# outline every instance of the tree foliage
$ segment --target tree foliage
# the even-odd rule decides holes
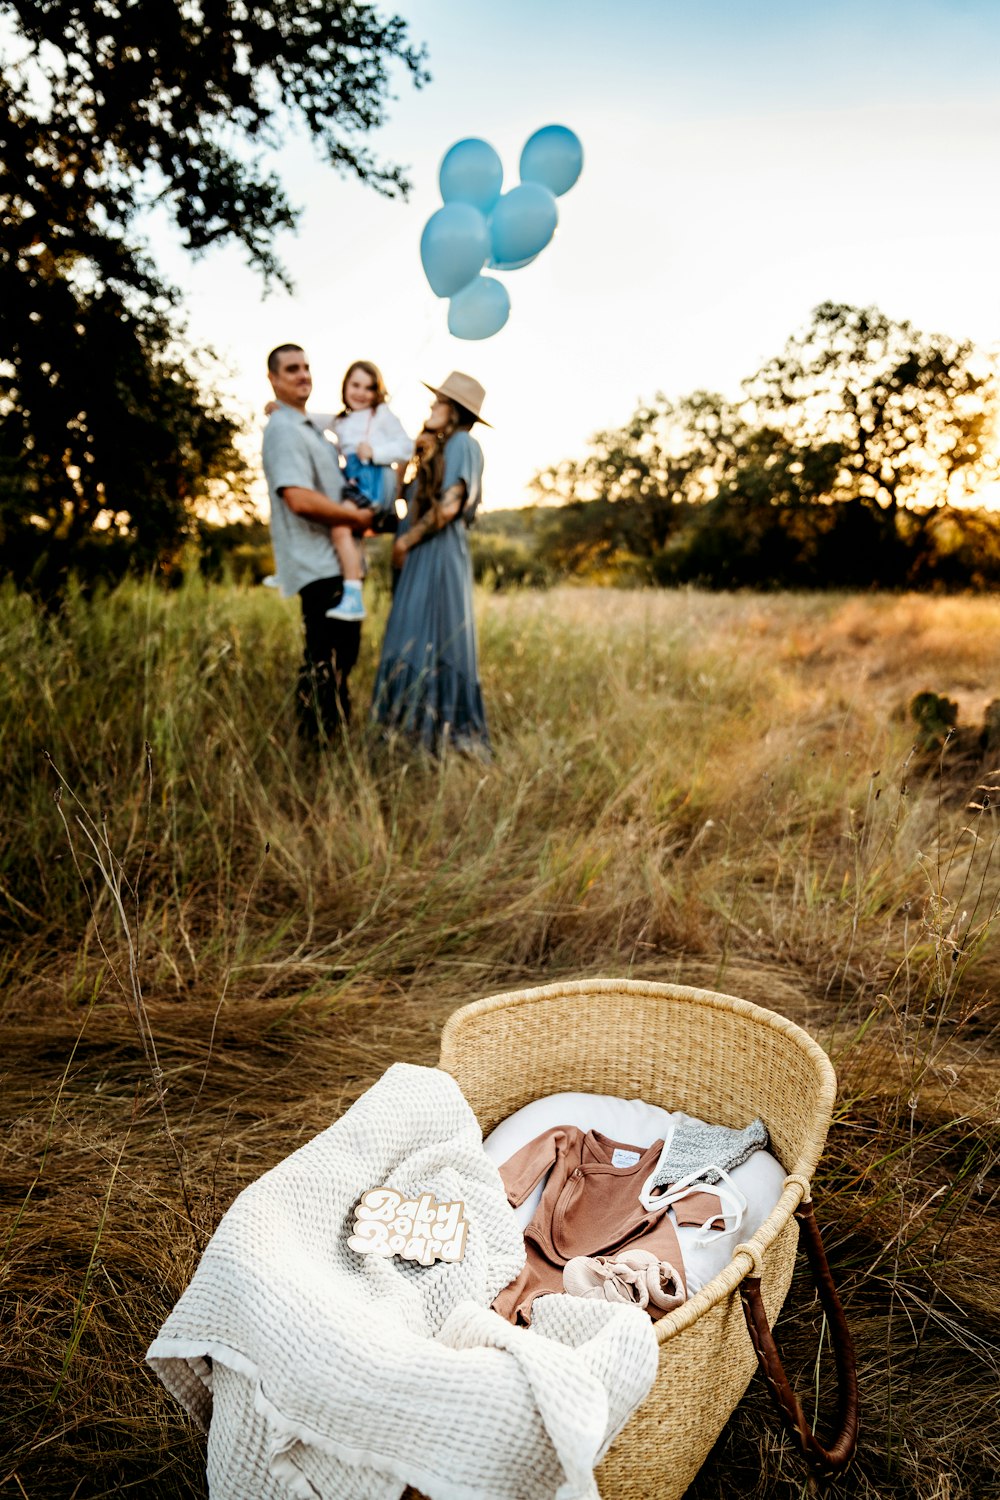
[[[549,562],[572,573],[606,569],[616,554],[633,570],[637,554],[660,581],[694,580],[718,584],[863,586],[940,578],[949,571],[931,566],[933,549],[969,529],[969,519],[935,527],[928,514],[969,496],[996,474],[999,405],[996,370],[972,345],[924,333],[872,310],[827,303],[816,309],[811,324],[749,380],[735,401],[704,391],[671,403],[663,394],[639,408],[622,428],[598,433],[584,459],[567,460],[536,476],[534,490],[542,502],[562,502],[540,529]]]
[[[825,302],[815,310],[810,327],[789,339],[784,351],[746,382],[746,392],[757,420],[769,420],[809,449],[825,442],[840,443],[841,465],[828,490],[832,499],[854,498],[888,507],[942,504],[975,490],[995,462],[997,403],[996,374],[970,343],[916,330],[910,323],[892,321],[878,310]]]
[[[277,0],[265,5],[213,0],[0,0],[0,388],[0,540],[7,567],[23,571],[31,555],[47,551],[73,557],[89,532],[127,535],[145,560],[171,547],[189,524],[191,508],[221,483],[238,491],[246,475],[236,445],[238,425],[215,393],[211,360],[194,358],[184,342],[178,294],[162,280],[141,242],[142,215],[155,204],[167,209],[192,253],[235,241],[265,278],[288,281],[273,248],[275,235],[298,218],[267,158],[294,127],[304,126],[328,162],[390,195],[407,191],[403,169],[377,160],[364,144],[365,134],[383,121],[394,64],[423,83],[423,52],[407,44],[405,22],[362,4]]]

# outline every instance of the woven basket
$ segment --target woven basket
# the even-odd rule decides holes
[[[769,1131],[772,1150],[789,1172],[779,1204],[751,1240],[737,1248],[729,1266],[682,1306],[656,1323],[660,1367],[651,1393],[617,1437],[596,1472],[603,1500],[680,1500],[767,1352],[755,1353],[756,1338],[740,1298],[755,1297],[765,1344],[792,1280],[798,1237],[796,1216],[825,1143],[837,1084],[828,1057],[802,1029],[780,1016],[736,997],[672,985],[600,979],[536,988],[480,1000],[453,1012],[443,1031],[439,1065],[455,1077],[486,1135],[501,1121],[536,1098],[568,1090],[634,1098],[740,1129],[759,1115]],[[844,1461],[820,1448],[829,1468],[844,1467]],[[779,1362],[775,1373],[764,1367],[773,1390],[781,1373]],[[849,1433],[839,1446],[852,1455],[855,1441]]]

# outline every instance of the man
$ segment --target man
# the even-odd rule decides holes
[[[360,644],[360,623],[329,618],[327,612],[341,601],[343,590],[341,568],[330,534],[332,525],[350,525],[359,535],[371,526],[375,512],[342,499],[341,473],[335,449],[309,422],[305,413],[312,386],[309,362],[301,346],[283,343],[268,355],[268,375],[278,406],[269,419],[263,438],[263,462],[271,503],[270,526],[279,585],[284,596],[300,595],[305,633],[305,650],[297,690],[300,728],[308,738],[331,734],[350,717],[349,675],[356,662]]]

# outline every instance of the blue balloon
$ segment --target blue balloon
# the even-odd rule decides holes
[[[490,217],[489,224],[492,258],[497,264],[513,269],[514,262],[523,262],[537,255],[551,240],[558,221],[558,207],[550,190],[538,183],[525,183],[501,196]]]
[[[429,218],[421,236],[420,249],[422,264],[432,289],[438,297],[451,297],[478,275],[491,251],[489,229],[484,215],[470,204],[455,201],[447,203]]]
[[[520,176],[522,183],[534,182],[544,185],[557,197],[565,193],[578,181],[583,165],[583,149],[579,138],[568,128],[558,125],[549,125],[535,132],[526,143],[520,158]]]
[[[451,299],[448,315],[448,329],[453,336],[468,340],[485,339],[498,332],[507,322],[510,311],[510,299],[506,288],[493,278],[480,276]]]
[[[469,203],[487,215],[501,194],[503,169],[499,155],[489,143],[477,138],[466,138],[455,143],[448,151],[442,161],[439,172],[439,181],[442,199],[446,202],[457,201]]]

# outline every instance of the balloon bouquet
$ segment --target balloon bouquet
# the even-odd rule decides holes
[[[520,156],[520,185],[502,194],[503,166],[495,149],[478,137],[460,140],[448,150],[440,165],[439,180],[444,206],[431,215],[421,236],[420,255],[429,284],[438,297],[449,298],[448,329],[453,336],[469,340],[489,338],[504,326],[510,314],[510,296],[502,282],[481,274],[483,268],[504,272],[515,271],[531,263],[552,239],[558,220],[557,197],[567,192],[579,178],[583,162],[582,146],[577,136],[563,125],[549,125],[532,134]]]

